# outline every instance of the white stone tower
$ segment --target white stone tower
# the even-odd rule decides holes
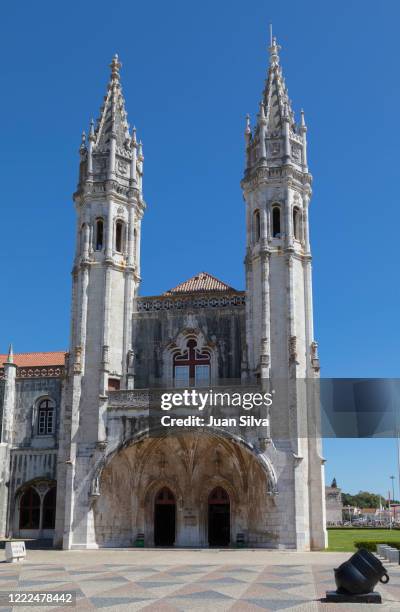
[[[247,224],[246,279],[246,355],[247,378],[271,381],[273,386],[279,381],[286,381],[287,396],[283,414],[271,415],[271,434],[273,438],[277,418],[286,419],[285,438],[289,461],[293,463],[293,470],[285,473],[286,487],[293,492],[285,503],[286,511],[294,517],[296,545],[299,549],[324,547],[325,536],[323,460],[321,456],[321,445],[316,427],[318,419],[317,403],[297,380],[319,378],[319,362],[313,332],[311,261],[308,214],[312,178],[308,170],[306,134],[307,130],[302,111],[300,125],[296,123],[279,61],[279,48],[275,38],[271,39],[269,51],[270,63],[256,124],[253,131],[248,116],[245,133],[246,143],[246,168],[242,185],[246,206]],[[278,436],[282,433],[281,421]]]
[[[141,222],[145,205],[142,195],[143,156],[141,143],[137,143],[135,129],[130,133],[120,81],[120,63],[116,54],[111,64],[111,76],[99,119],[95,128],[92,120],[88,138],[83,133],[80,151],[80,171],[78,187],[74,197],[77,216],[76,249],[73,271],[72,321],[69,362],[63,420],[71,429],[66,429],[60,456],[66,457],[66,469],[59,468],[57,527],[59,542],[64,532],[64,547],[89,547],[93,539],[87,482],[84,477],[106,446],[106,407],[108,389],[133,388],[134,382],[132,351],[132,319],[133,299],[136,294],[140,280],[140,244]],[[66,493],[64,517],[62,493],[65,489]]]

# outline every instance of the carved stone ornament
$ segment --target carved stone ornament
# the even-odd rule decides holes
[[[107,162],[106,158],[95,158],[94,161],[94,171],[100,173],[104,172],[105,171],[107,166]]]
[[[129,369],[131,369],[134,367],[135,361],[135,354],[133,350],[131,349],[129,349],[127,355],[127,364]]]
[[[78,373],[81,372],[81,361],[82,351],[82,347],[76,345],[75,350],[74,370],[74,372]]]
[[[275,142],[271,142],[269,148],[271,154],[274,155],[279,155],[281,151],[281,145],[279,141],[273,141]]]
[[[292,335],[289,339],[289,359],[294,362],[297,358],[297,337]]]
[[[301,160],[301,151],[300,147],[296,146],[292,146],[292,156],[296,162],[297,161],[300,162]]]
[[[117,168],[119,173],[123,175],[124,175],[127,173],[128,169],[128,165],[125,161],[121,160],[119,160],[117,164]]]
[[[310,348],[311,352],[311,360],[312,366],[315,371],[319,371],[320,369],[320,362],[318,354],[318,343],[314,340],[311,344]]]
[[[103,345],[102,354],[102,360],[103,364],[107,364],[109,360],[109,346],[107,345]]]

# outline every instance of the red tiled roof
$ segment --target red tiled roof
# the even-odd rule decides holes
[[[13,358],[13,362],[19,367],[51,366],[64,365],[66,351],[56,351],[54,352],[35,352],[14,354]],[[0,369],[3,365],[7,360],[8,356],[5,354],[0,355]]]
[[[162,295],[169,295],[185,293],[206,292],[236,291],[232,287],[223,282],[211,275],[205,272],[202,272],[179,284],[175,287],[167,291]]]

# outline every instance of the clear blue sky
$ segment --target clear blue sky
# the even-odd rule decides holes
[[[80,133],[97,114],[104,94],[112,55],[117,51],[123,63],[122,78],[130,124],[135,124],[144,143],[146,212],[142,244],[142,294],[157,294],[204,269],[238,288],[244,287],[244,207],[239,184],[243,168],[243,134],[245,113],[256,114],[267,66],[267,31],[270,20],[282,47],[281,60],[295,111],[304,107],[309,128],[309,160],[314,179],[311,224],[314,270],[315,324],[324,376],[398,377],[399,373],[399,244],[400,208],[398,204],[399,110],[398,31],[400,4],[394,0],[321,2],[317,0],[270,2],[258,0],[148,1],[97,2],[25,2],[3,6],[1,30],[2,50],[1,149],[2,189],[1,243],[3,250],[0,349],[3,353],[11,340],[17,352],[67,348],[70,306],[70,272],[73,252],[74,214],[71,196],[76,186]],[[353,456],[353,444],[329,441],[325,448],[328,480],[334,475],[345,489],[369,488],[386,493],[390,476],[396,469],[394,444],[380,440],[376,459],[373,452]]]

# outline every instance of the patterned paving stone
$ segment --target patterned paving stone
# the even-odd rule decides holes
[[[144,603],[143,599],[139,598],[125,597],[116,597],[104,596],[102,597],[91,597],[90,600],[95,606],[96,608],[100,608],[111,607],[115,610],[125,604]]]
[[[307,600],[300,601],[296,600],[270,599],[248,599],[247,602],[251,604],[254,603],[260,608],[266,610],[273,610],[271,611],[280,610],[289,610],[293,609],[293,607],[307,602]]]
[[[334,589],[333,565],[257,565],[253,567],[227,564],[185,564],[167,565],[163,564],[135,565],[127,563],[78,564],[64,566],[55,564],[34,565],[28,563],[14,568],[0,564],[0,591],[15,590],[57,590],[77,592],[77,610],[91,610],[95,609],[125,611],[147,610],[154,612],[181,612],[222,611],[250,612],[283,610],[287,612],[338,612],[338,607],[324,602],[326,590]],[[390,581],[388,585],[378,586],[385,602],[380,609],[384,612],[400,612],[400,566],[389,568]],[[363,604],[340,609],[344,612],[366,612],[377,608]],[[66,610],[61,607],[45,607],[43,611]],[[15,612],[24,612],[25,608],[17,607]]]

